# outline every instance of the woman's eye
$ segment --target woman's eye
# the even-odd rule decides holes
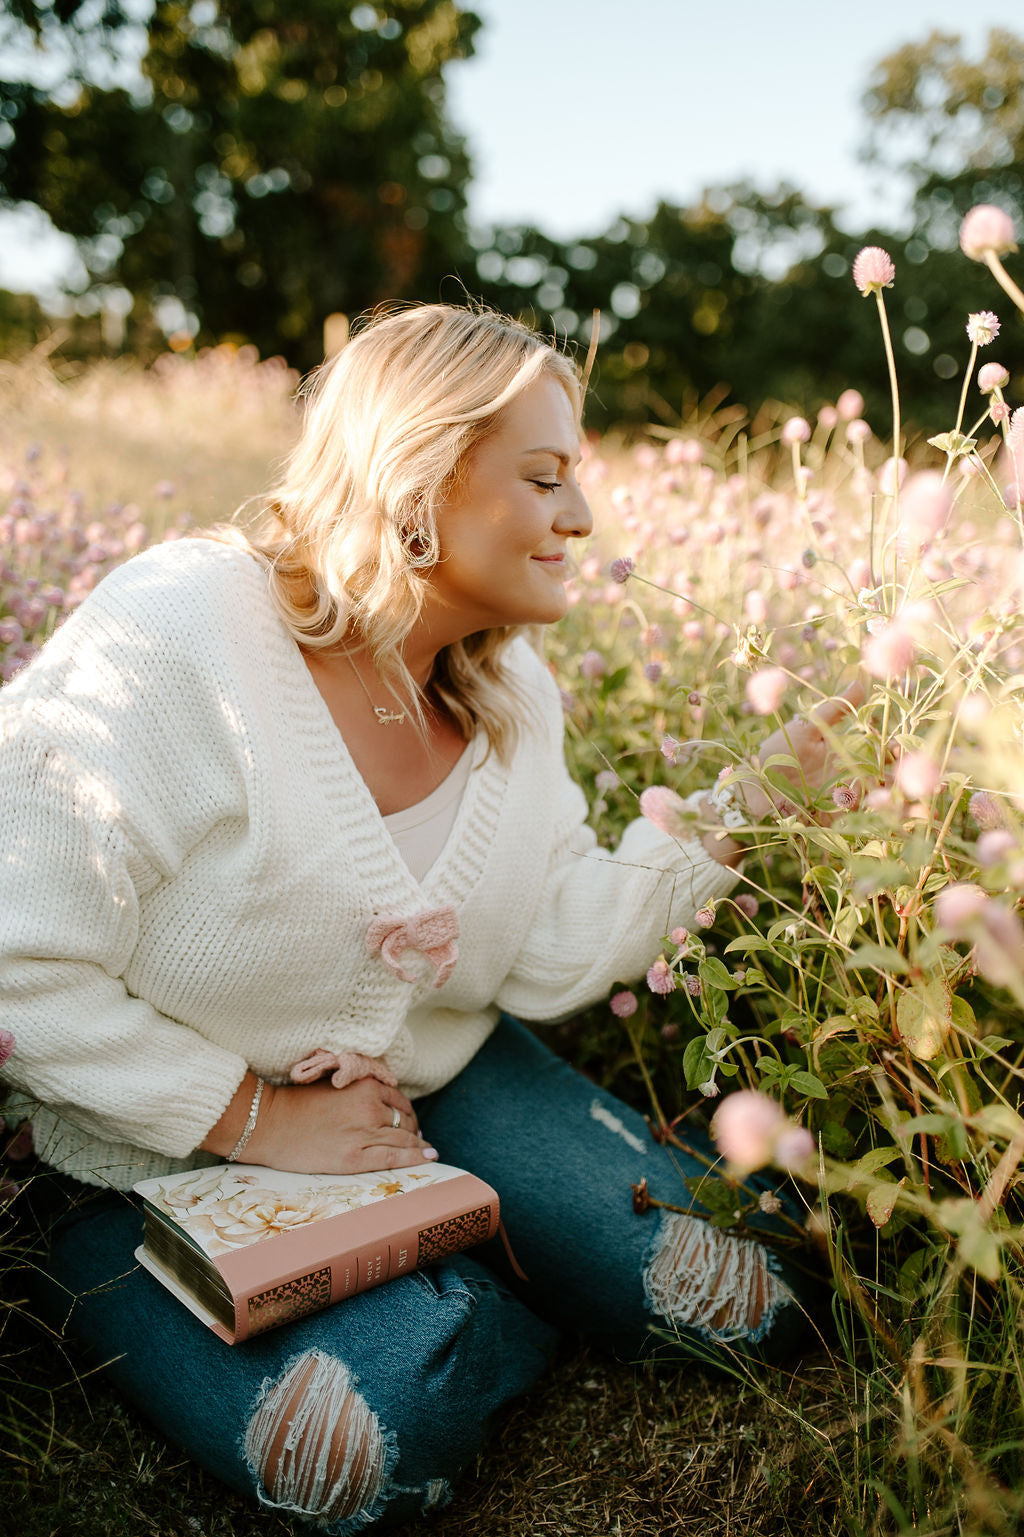
[[[562,483],[557,481],[551,482],[544,481],[536,478],[533,482],[537,487],[550,492],[560,489]]]

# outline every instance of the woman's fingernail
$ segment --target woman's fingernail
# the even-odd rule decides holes
[[[425,1139],[422,1130],[417,1129],[416,1135],[421,1141]]]
[[[439,1156],[438,1152],[433,1147],[428,1147],[423,1150],[423,1156],[425,1160],[432,1161],[437,1160]]]

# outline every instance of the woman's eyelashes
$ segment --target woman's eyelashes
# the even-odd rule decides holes
[[[539,479],[532,479],[531,483],[543,490],[550,492],[556,491],[561,488],[563,482],[553,481],[546,481]]]

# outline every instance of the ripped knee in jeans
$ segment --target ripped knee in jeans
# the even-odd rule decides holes
[[[728,1233],[697,1216],[664,1213],[643,1280],[649,1308],[670,1322],[717,1341],[761,1340],[770,1330],[780,1306],[791,1300],[793,1295],[777,1273],[771,1254],[760,1244]]]
[[[260,1479],[267,1504],[296,1513],[336,1531],[344,1531],[351,1519],[353,1532],[381,1513],[386,1488],[397,1454],[392,1437],[382,1430],[377,1417],[357,1391],[346,1365],[325,1352],[311,1351],[295,1360],[276,1381],[265,1384],[245,1434],[244,1449],[247,1462]]]

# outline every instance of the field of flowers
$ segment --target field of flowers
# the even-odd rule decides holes
[[[1024,1033],[1024,628],[1020,620],[1024,575],[1024,414],[1005,393],[1020,375],[1020,295],[1000,259],[1015,247],[1007,216],[985,207],[967,215],[960,243],[978,266],[978,308],[965,323],[963,387],[952,387],[949,419],[906,441],[885,311],[885,290],[900,278],[883,250],[862,252],[850,289],[850,325],[880,325],[879,352],[892,369],[893,423],[866,423],[856,382],[810,421],[770,407],[753,416],[720,402],[673,432],[654,427],[639,446],[590,442],[582,471],[598,530],[572,583],[570,616],[546,640],[564,695],[570,757],[606,843],[640,810],[682,838],[694,831],[689,792],[710,785],[747,851],[735,895],[666,938],[645,979],[561,1030],[564,1047],[584,1068],[645,1105],[654,1137],[685,1142],[688,1125],[709,1118],[724,1159],[700,1183],[700,1198],[722,1226],[742,1227],[754,1209],[742,1182],[753,1169],[773,1165],[802,1212],[787,1240],[833,1277],[836,1331],[828,1343],[848,1413],[834,1470],[843,1530],[990,1533],[1017,1531],[1024,1507],[1024,1341],[1021,1334]],[[146,375],[92,376],[66,386],[46,373],[52,401],[33,445],[16,443],[9,421],[1,447],[0,675],[8,679],[113,563],[258,491],[294,429],[290,378],[280,366],[223,350]],[[59,428],[74,407],[116,462],[119,431],[160,444],[137,488],[116,505],[86,484]],[[820,719],[832,756],[822,785],[800,784],[786,752],[761,761],[760,743],[860,680],[848,706]],[[159,458],[171,440],[183,467],[218,466],[219,506],[199,505]],[[743,812],[743,784],[753,779],[768,790],[776,810],[752,826]],[[794,1436],[828,1439],[793,1408]],[[654,1188],[634,1193],[638,1210],[660,1198]],[[5,382],[25,402],[31,379]]]

